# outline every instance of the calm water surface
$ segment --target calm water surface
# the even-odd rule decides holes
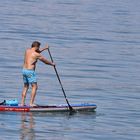
[[[12,99],[16,98],[20,101],[23,82],[21,73],[24,53],[25,49],[31,45],[32,41],[37,40],[41,41],[42,47],[48,42],[51,47],[51,51],[55,61],[70,103],[84,103],[82,102],[96,103],[98,107],[96,112],[78,113],[71,116],[66,113],[42,113],[14,113],[10,112],[0,113],[0,139],[5,140],[9,139],[26,140],[75,140],[79,139],[84,140],[113,140],[140,140],[140,82],[140,62],[139,64],[140,56],[140,0],[110,0],[112,1],[104,0],[54,0],[11,0],[13,1],[5,0],[0,2],[0,80],[0,101],[7,99]],[[63,104],[65,101],[54,71],[52,67],[43,64],[39,62],[37,67],[38,81],[39,87],[36,99],[36,103],[41,104]],[[43,56],[49,57],[47,52],[43,52]],[[30,94],[27,95],[27,105],[29,102]]]

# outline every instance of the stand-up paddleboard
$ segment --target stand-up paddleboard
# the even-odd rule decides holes
[[[33,107],[27,106],[22,106],[18,105],[16,106],[4,105],[0,105],[0,111],[8,111],[23,112],[68,112],[69,110],[69,109],[68,105],[38,105]],[[85,103],[83,104],[73,104],[71,105],[74,110],[77,111],[93,111],[98,107],[94,104],[89,103]]]

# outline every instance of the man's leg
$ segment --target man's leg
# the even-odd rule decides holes
[[[25,105],[26,94],[29,88],[29,84],[24,84],[23,91],[22,92],[22,96],[21,105]]]
[[[30,102],[30,106],[34,106],[34,102],[36,94],[37,89],[38,87],[37,83],[33,83],[32,86],[31,98]]]

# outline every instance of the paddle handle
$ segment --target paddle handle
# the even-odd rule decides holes
[[[57,76],[57,78],[61,86],[61,88],[63,92],[65,99],[69,107],[70,111],[74,111],[70,104],[69,103],[68,99],[67,98],[66,94],[61,81],[59,75],[57,71],[56,66],[54,66],[54,69]],[[48,47],[48,52],[52,62],[54,62],[49,48]]]

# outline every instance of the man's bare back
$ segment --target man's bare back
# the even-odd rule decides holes
[[[37,60],[37,55],[38,55],[35,51],[30,48],[31,49],[27,49],[25,53],[24,63],[23,67],[24,69],[28,69],[35,70],[35,68]]]

